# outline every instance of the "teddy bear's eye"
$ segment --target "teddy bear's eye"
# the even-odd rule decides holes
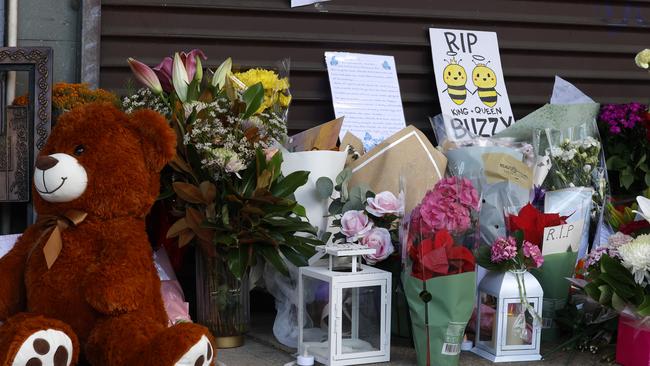
[[[74,152],[75,155],[78,156],[82,155],[85,151],[85,146],[83,145],[79,145],[75,147]]]

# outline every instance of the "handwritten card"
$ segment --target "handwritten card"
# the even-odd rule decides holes
[[[571,223],[550,227],[546,227],[544,231],[542,253],[544,255],[567,252],[570,248],[572,252],[578,252],[583,232],[584,224],[585,220],[578,220]]]
[[[292,8],[297,7],[309,5],[323,2],[330,1],[328,0],[291,0],[291,6]]]
[[[340,52],[325,52],[325,59],[327,66],[335,114],[336,118],[345,117],[339,136],[342,140],[348,130],[362,140],[366,151],[368,151],[388,137],[406,127],[394,58],[390,56],[348,53]]]
[[[515,122],[504,81],[496,33],[489,32],[430,28],[429,32],[437,90],[448,139],[454,141],[464,140],[474,136],[488,137],[508,127]]]

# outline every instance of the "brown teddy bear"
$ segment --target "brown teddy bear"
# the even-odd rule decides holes
[[[94,366],[203,366],[212,365],[215,359],[212,336],[204,326],[188,323],[168,327],[157,274],[152,257],[152,250],[145,232],[145,216],[159,194],[159,171],[174,156],[176,136],[161,115],[145,109],[128,116],[110,104],[93,103],[79,107],[60,117],[45,147],[37,158],[33,190],[35,207],[39,215],[38,223],[28,227],[13,249],[0,260],[0,324],[0,366],[69,366],[83,360]]]

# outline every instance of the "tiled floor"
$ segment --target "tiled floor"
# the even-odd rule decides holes
[[[239,348],[219,351],[218,360],[228,366],[281,366],[294,360],[293,354],[295,350],[287,348],[276,341],[271,332],[272,326],[272,318],[259,318],[252,322],[251,329],[247,336],[245,345]],[[599,358],[588,353],[572,352],[557,352],[544,361],[514,364],[510,363],[498,364],[503,366],[514,365],[537,366],[577,366],[604,365]],[[416,366],[415,350],[405,340],[394,339],[391,348],[391,363],[377,364],[375,366]],[[460,366],[483,366],[494,364],[471,353],[463,352],[460,359]]]

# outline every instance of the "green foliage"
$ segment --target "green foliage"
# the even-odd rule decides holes
[[[253,115],[260,107],[264,99],[264,88],[261,82],[253,85],[246,89],[242,94],[242,98],[246,105],[244,113],[242,118],[246,119]]]
[[[176,194],[181,198],[186,197],[185,203],[196,208],[182,220],[191,222],[186,226],[189,231],[215,251],[215,255],[226,258],[230,269],[238,279],[242,276],[258,255],[273,265],[279,271],[287,275],[287,269],[282,256],[298,267],[304,265],[315,252],[314,246],[324,244],[316,236],[317,230],[305,219],[306,215],[305,208],[297,204],[293,197],[296,190],[307,182],[309,172],[301,171],[295,172],[284,177],[281,173],[282,156],[278,152],[268,163],[262,151],[257,151],[255,163],[240,173],[241,178],[223,179],[216,182],[215,189],[209,189],[209,184],[202,184],[203,191],[198,187],[190,183],[174,184]],[[212,195],[212,201],[206,200],[204,193]],[[184,228],[174,234],[182,235]],[[191,221],[201,221],[197,225]]]

